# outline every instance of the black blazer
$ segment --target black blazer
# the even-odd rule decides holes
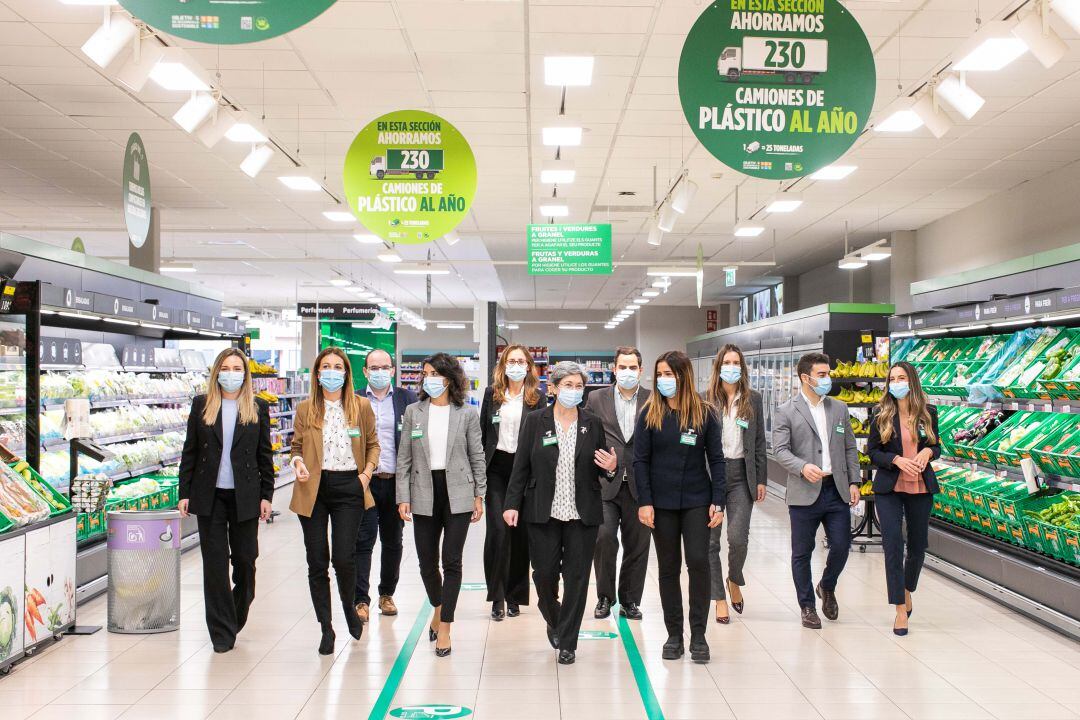
[[[637,488],[634,479],[633,453],[634,439],[633,434],[629,441],[624,440],[616,409],[614,392],[618,392],[615,386],[594,389],[589,395],[586,404],[586,409],[600,419],[606,432],[605,449],[614,448],[618,461],[615,477],[609,480],[604,473],[600,479],[604,500],[613,501],[618,494],[624,481],[624,477],[633,498],[637,500]],[[648,389],[639,386],[637,393],[635,411],[635,424],[651,393]]]
[[[499,435],[499,425],[492,420],[500,413],[501,405],[497,406],[493,400],[494,387],[488,386],[485,391],[480,413],[481,432],[486,462],[489,467],[497,447]],[[538,391],[537,404],[529,405],[523,398],[522,407],[522,412],[519,425],[519,448],[520,446],[520,436],[526,417],[532,412],[547,406],[545,396]]]
[[[872,414],[869,421],[871,426],[867,447],[867,452],[873,466],[877,467],[872,486],[875,494],[892,493],[901,472],[893,464],[893,459],[903,454],[899,414],[894,418],[892,435],[888,443],[883,443],[876,420],[876,416]],[[941,453],[937,411],[935,406],[928,406],[931,419],[932,431],[936,442],[930,443],[922,431],[918,440],[918,450],[928,449],[932,450],[932,460],[937,460]],[[929,462],[921,476],[930,494],[939,493],[939,487],[934,470]]]
[[[726,497],[725,459],[723,453],[722,429],[713,411],[705,411],[705,424],[700,433],[692,433],[694,440],[692,445],[682,441],[683,432],[675,412],[667,409],[660,430],[649,429],[646,423],[647,409],[639,414],[634,435],[634,467],[640,505],[670,510],[678,510],[711,505],[725,507]]]
[[[521,511],[521,520],[533,523],[544,523],[550,521],[555,489],[555,475],[559,454],[557,442],[544,446],[543,437],[556,437],[556,430],[553,406],[527,415],[520,436],[512,473],[506,492],[505,509]],[[578,413],[578,432],[575,451],[575,464],[576,504],[582,523],[588,526],[598,526],[604,521],[599,477],[604,471],[595,464],[595,451],[604,447],[604,430],[598,419],[579,408]]]
[[[237,421],[230,453],[234,476],[237,507],[237,520],[241,522],[259,517],[261,500],[272,501],[275,488],[275,475],[270,430],[269,404],[257,397],[258,424],[245,424]],[[178,494],[180,499],[189,499],[189,514],[206,516],[211,514],[214,503],[218,470],[222,458],[223,432],[220,411],[214,426],[208,426],[201,420],[206,401],[205,394],[193,398],[187,426],[187,433],[180,460]]]
[[[406,407],[419,401],[415,392],[405,387],[391,387],[391,394],[394,410],[394,449],[400,446],[400,442],[402,429],[402,420]],[[374,412],[374,401],[368,396],[369,403],[370,401]]]

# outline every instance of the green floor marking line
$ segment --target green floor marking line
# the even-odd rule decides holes
[[[425,600],[418,614],[410,632],[400,650],[383,687],[369,715],[369,720],[383,720],[387,715],[394,697],[399,687],[421,635],[427,628],[429,618],[433,608],[429,602]]]
[[[628,657],[639,693],[649,720],[664,720],[663,712],[650,680],[648,673],[637,645],[626,619],[618,613],[619,606],[617,605],[611,608],[617,619],[616,623],[624,649]]]

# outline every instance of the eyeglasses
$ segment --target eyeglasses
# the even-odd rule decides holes
[[[527,366],[529,362],[522,360],[508,360],[506,364],[507,365],[523,366]]]
[[[374,366],[366,368],[370,371],[389,371],[393,369],[393,365],[385,365],[383,366]]]

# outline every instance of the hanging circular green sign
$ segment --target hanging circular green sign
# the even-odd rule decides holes
[[[134,247],[139,248],[144,244],[150,229],[151,193],[150,174],[146,151],[140,136],[136,133],[132,133],[127,141],[123,166],[122,186],[122,201],[126,226],[130,241]]]
[[[778,180],[805,176],[835,161],[849,149],[864,128],[873,106],[876,89],[876,70],[872,49],[854,16],[837,0],[720,0],[711,4],[698,18],[684,43],[679,66],[679,89],[684,115],[702,145],[725,165],[750,176]]]
[[[351,208],[364,226],[383,240],[394,243],[411,244],[430,242],[455,229],[468,212],[476,192],[477,178],[475,158],[465,137],[451,124],[439,116],[421,110],[403,110],[386,114],[371,122],[359,132],[347,152],[344,168],[344,189]]]
[[[224,45],[250,43],[283,35],[308,23],[334,4],[337,0],[119,0],[121,5],[133,15],[154,28],[181,38],[207,43]]]
[[[451,720],[468,716],[472,714],[472,710],[466,707],[451,705],[437,705],[433,704],[401,707],[392,709],[388,714],[392,717],[404,720]]]

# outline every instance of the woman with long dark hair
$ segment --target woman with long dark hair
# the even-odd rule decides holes
[[[741,589],[745,584],[744,567],[748,551],[750,523],[754,502],[763,502],[766,495],[767,473],[766,441],[761,395],[750,388],[749,377],[744,355],[738,346],[729,344],[721,348],[713,363],[707,398],[721,425],[726,473],[726,516],[728,547],[728,574],[725,579],[721,552],[723,524],[714,527],[710,534],[709,554],[712,597],[716,604],[716,619],[718,623],[729,624],[728,595],[734,609],[741,614],[745,607]]]
[[[639,520],[652,529],[657,553],[660,592],[668,638],[663,647],[663,659],[679,659],[684,653],[683,634],[684,624],[681,579],[684,550],[689,579],[690,654],[693,662],[704,663],[710,660],[710,650],[705,638],[710,590],[710,569],[708,555],[710,530],[722,524],[725,504],[725,466],[721,426],[707,404],[696,391],[692,364],[687,355],[679,350],[661,354],[654,366],[655,390],[638,418],[634,436],[634,467],[640,505]]]
[[[908,633],[908,619],[913,612],[912,600],[924,561],[928,540],[928,528],[933,499],[939,488],[932,462],[940,456],[940,440],[936,407],[930,405],[921,385],[917,371],[909,362],[898,362],[890,368],[884,396],[879,402],[871,419],[867,452],[876,470],[872,485],[882,536],[889,603],[895,606],[896,614],[893,629],[896,635],[903,636]],[[906,541],[903,528],[906,523]]]
[[[291,461],[296,477],[290,508],[299,515],[307,556],[309,588],[316,616],[323,632],[318,652],[324,655],[333,654],[335,639],[331,615],[329,565],[333,565],[340,599],[350,635],[357,640],[362,636],[363,626],[355,607],[356,562],[355,545],[364,510],[375,505],[369,489],[372,474],[378,466],[379,446],[374,413],[368,400],[355,394],[351,365],[345,352],[339,348],[329,347],[320,352],[313,365],[313,379],[310,397],[299,404],[295,414]]]
[[[407,407],[404,414],[401,444],[398,450],[396,480],[399,513],[403,520],[413,523],[415,542],[422,579],[434,612],[429,628],[429,641],[435,641],[435,656],[445,657],[451,654],[451,630],[462,580],[462,555],[470,523],[477,523],[483,515],[483,503],[486,492],[486,470],[479,418],[467,405],[468,381],[458,360],[445,353],[437,353],[425,359],[422,368],[423,380],[418,402]]]
[[[203,587],[206,620],[214,651],[222,654],[233,648],[239,631],[245,626],[255,590],[255,564],[258,553],[258,521],[270,516],[275,483],[268,403],[254,396],[247,357],[238,348],[223,349],[211,366],[207,393],[193,398],[179,470],[179,510],[182,516],[197,515],[203,566]]]
[[[531,353],[523,345],[508,345],[501,354],[493,372],[492,384],[486,389],[480,415],[482,441],[485,453],[487,482],[486,504],[487,508],[484,562],[488,601],[492,603],[491,618],[500,622],[506,617],[518,617],[521,606],[528,605],[530,596],[528,539],[524,527],[509,527],[503,519],[507,486],[512,472],[520,434],[526,417],[530,412],[545,407],[546,403],[539,390],[539,379]]]

